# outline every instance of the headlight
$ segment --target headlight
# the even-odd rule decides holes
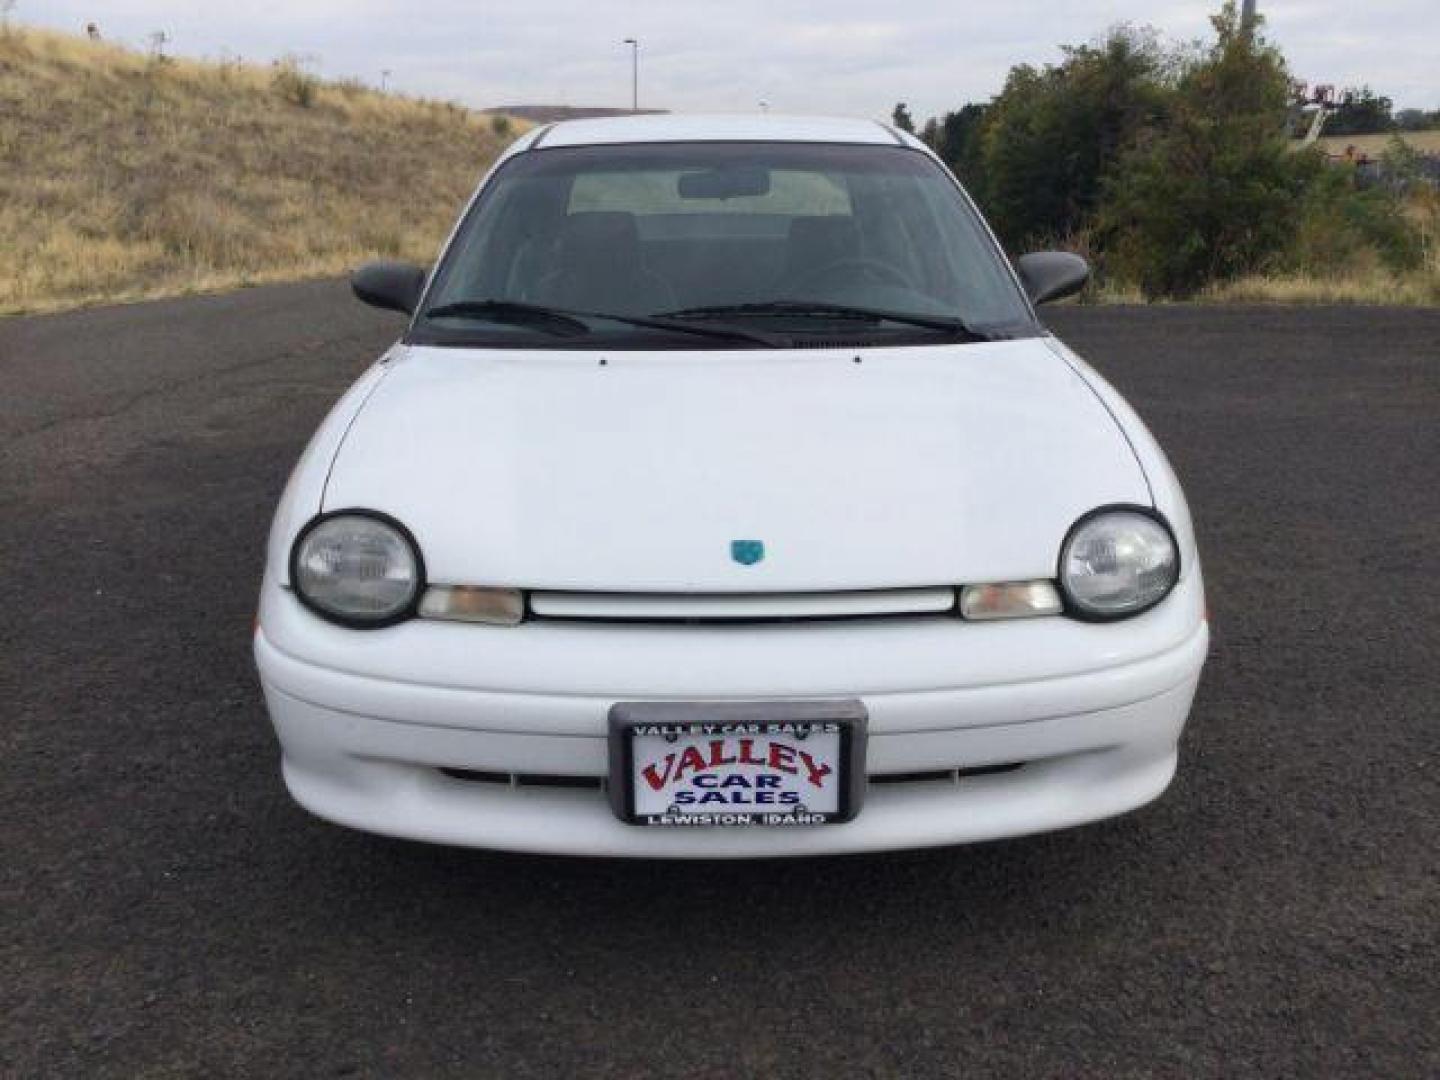
[[[409,534],[397,521],[371,511],[341,511],[316,517],[299,535],[291,552],[291,583],[302,602],[322,616],[346,626],[377,627],[397,622],[412,615],[425,576],[419,552]]]
[[[1167,525],[1156,515],[1140,509],[1116,508],[1099,510],[1080,519],[1071,530],[1060,552],[1059,579],[1071,613],[1083,619],[1102,620],[1122,618],[1148,610],[1167,596],[1178,578],[1179,560],[1177,545]]]

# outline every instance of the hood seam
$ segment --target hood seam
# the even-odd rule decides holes
[[[1106,412],[1121,435],[1130,451],[1137,468],[1145,485],[1150,508],[1159,510],[1152,482],[1131,437],[1130,433],[1114,412],[1104,397],[1067,356],[1063,348],[1058,347],[1058,340],[1052,334],[1043,338],[1047,347],[1081,382]]]
[[[341,453],[356,422],[380,387],[389,377],[393,369],[393,362],[401,346],[393,346],[377,363],[385,368],[351,414],[326,466],[325,478],[321,486],[320,497],[317,513],[325,512],[333,473]]]

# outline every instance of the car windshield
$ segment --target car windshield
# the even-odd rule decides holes
[[[826,338],[880,345],[1015,336],[1038,332],[1031,311],[984,225],[948,174],[926,154],[897,146],[784,143],[667,143],[544,149],[518,154],[499,169],[465,217],[435,277],[411,332],[412,341],[436,344],[496,343],[519,347],[716,347],[823,343]]]

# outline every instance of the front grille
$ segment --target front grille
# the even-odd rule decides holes
[[[652,621],[748,621],[843,618],[945,613],[955,609],[955,589],[950,586],[818,592],[738,593],[638,593],[538,591],[530,593],[530,611],[535,617],[556,619]]]

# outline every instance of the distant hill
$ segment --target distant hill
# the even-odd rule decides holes
[[[335,274],[371,257],[431,260],[460,207],[505,141],[526,127],[449,104],[386,95],[355,82],[320,82],[295,64],[272,66],[157,58],[88,39],[25,28],[0,35],[0,249],[7,265],[0,273],[0,314],[223,288],[253,282]]]
[[[488,113],[503,114],[539,124],[555,122],[565,120],[645,114],[666,113],[670,110],[650,109],[632,110],[628,109],[550,105],[512,105],[483,110]]]

